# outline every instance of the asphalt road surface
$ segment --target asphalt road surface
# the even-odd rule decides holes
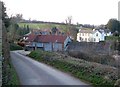
[[[12,51],[11,54],[11,59],[14,66],[18,74],[18,76],[20,80],[21,85],[89,85],[85,83],[76,78],[73,77],[65,73],[51,67],[47,65],[36,61],[26,56],[20,54],[16,51]]]

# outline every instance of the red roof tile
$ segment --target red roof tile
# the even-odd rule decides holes
[[[67,36],[59,35],[38,35],[35,40],[35,41],[40,42],[45,42],[43,43],[47,42],[51,42],[54,43],[55,42],[64,43],[65,39],[66,41]]]
[[[33,39],[35,39],[37,35],[33,34],[30,34],[28,37],[27,41],[31,42],[35,40]]]

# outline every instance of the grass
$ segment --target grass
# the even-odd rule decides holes
[[[79,61],[81,62],[81,65],[77,64],[78,61],[76,61],[76,62],[70,59],[68,59],[58,58],[59,55],[54,54],[56,53],[50,52],[46,52],[39,50],[35,51],[32,51],[28,56],[36,60],[47,64],[61,70],[62,71],[69,73],[74,76],[80,79],[82,79],[91,83],[92,83],[93,86],[98,87],[106,87],[110,86],[108,87],[113,87],[113,86],[115,82],[116,81],[112,80],[104,79],[104,77],[100,75],[97,75],[94,69],[93,70],[93,65],[92,67],[83,61]]]
[[[20,82],[18,76],[14,67],[11,62],[10,64],[9,62],[9,65],[7,67],[6,72],[3,68],[2,73],[3,71],[2,75],[3,79],[2,81],[2,85],[3,87],[10,86],[11,86],[11,87],[16,85],[20,85]]]
[[[66,25],[53,24],[45,23],[19,23],[19,25],[18,23],[19,27],[24,28],[24,26],[30,25],[28,26],[32,29],[53,29],[51,28],[56,27],[62,30],[63,31],[67,30],[66,29]]]
[[[11,80],[10,79],[9,85],[20,85],[20,82],[17,74],[15,69],[13,65],[11,63],[11,71],[12,75]]]

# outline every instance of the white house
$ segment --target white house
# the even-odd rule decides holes
[[[83,29],[79,29],[79,31],[77,35],[77,41],[80,42],[95,42],[104,41],[105,40],[105,36],[110,36],[111,34],[111,32],[106,32],[105,30],[99,29],[100,30],[96,29],[89,29],[85,28]]]

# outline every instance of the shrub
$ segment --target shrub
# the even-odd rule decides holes
[[[10,49],[11,51],[18,50],[22,50],[24,49],[20,46],[14,43],[10,43]]]

